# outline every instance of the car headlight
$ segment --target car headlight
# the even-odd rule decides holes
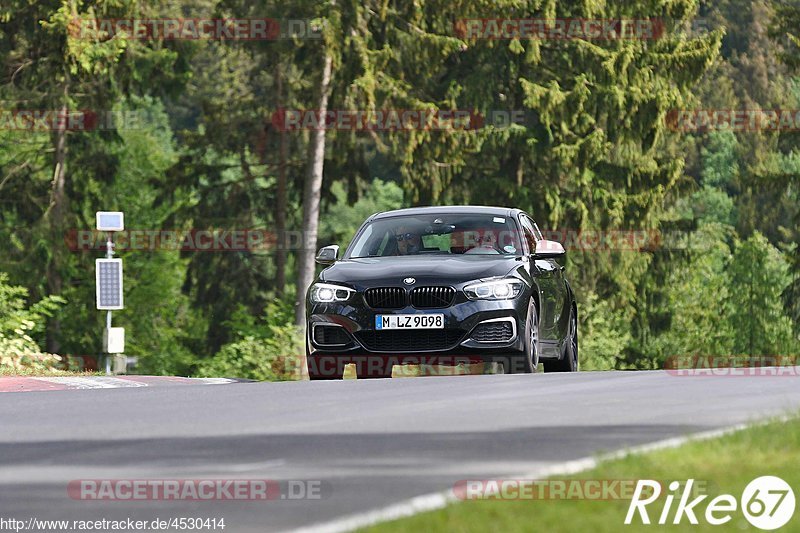
[[[343,302],[348,300],[355,292],[355,290],[350,288],[338,285],[322,283],[318,283],[311,286],[310,297],[312,303],[320,303]]]
[[[464,291],[468,298],[474,300],[495,300],[512,299],[519,295],[523,287],[523,283],[515,279],[501,279],[499,280],[475,283],[465,286]]]

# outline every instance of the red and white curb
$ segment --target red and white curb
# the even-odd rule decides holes
[[[31,392],[69,390],[104,389],[121,388],[155,387],[179,385],[211,385],[235,383],[237,380],[225,378],[191,378],[167,376],[119,376],[115,377],[95,376],[76,377],[71,375],[61,377],[0,377],[0,392]]]

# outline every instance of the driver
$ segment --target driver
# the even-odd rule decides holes
[[[482,235],[480,233],[476,240],[479,247],[489,249],[497,249],[497,240],[496,236],[494,232],[490,230],[485,230]]]
[[[405,255],[416,254],[419,252],[421,239],[419,234],[411,228],[405,226],[401,226],[395,229],[394,234],[397,241],[397,249],[398,255]]]

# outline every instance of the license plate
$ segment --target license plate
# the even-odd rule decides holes
[[[444,314],[394,314],[392,315],[376,315],[375,320],[375,330],[414,329],[444,329]]]

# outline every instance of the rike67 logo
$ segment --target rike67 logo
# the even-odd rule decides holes
[[[762,530],[775,530],[785,525],[793,517],[796,502],[793,490],[783,479],[773,476],[762,476],[751,481],[745,488],[739,501],[731,494],[722,494],[705,503],[705,511],[701,512],[702,504],[709,496],[704,494],[690,500],[693,495],[694,479],[688,479],[684,485],[675,480],[669,484],[663,506],[656,522],[661,525],[666,525],[672,516],[671,523],[677,525],[685,518],[690,524],[697,525],[699,516],[708,524],[718,526],[730,522],[739,509],[751,525]],[[658,512],[653,504],[662,496],[662,485],[654,480],[638,480],[624,523],[628,525],[634,522],[637,516],[641,523],[647,525],[651,524],[651,518],[647,511]],[[677,498],[678,502],[673,514],[673,503]]]

